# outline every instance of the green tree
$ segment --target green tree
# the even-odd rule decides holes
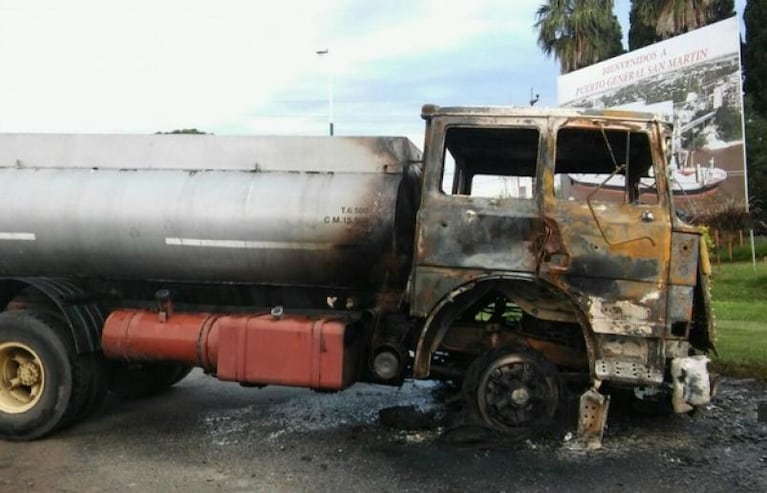
[[[734,108],[726,106],[722,106],[716,110],[715,120],[717,123],[718,131],[718,135],[722,140],[729,141],[738,140],[742,139],[742,129],[743,125],[741,112]]]
[[[208,132],[202,131],[195,128],[187,128],[183,129],[175,129],[171,131],[165,132],[159,131],[155,134],[167,134],[178,135],[180,134],[185,135],[189,135],[208,134]]]
[[[745,76],[744,87],[745,91],[744,110],[746,138],[746,156],[749,190],[755,226],[763,231],[767,228],[767,156],[767,88],[764,83],[767,78],[767,33],[764,28],[767,23],[767,6],[766,2],[752,0],[746,4],[744,12],[744,21],[746,29],[745,43],[742,47],[742,57]]]
[[[735,15],[734,6],[734,0],[632,0],[630,13],[629,48],[633,50],[704,26],[727,18]]]
[[[743,55],[745,78],[744,88],[749,97],[755,111],[762,116],[767,116],[767,77],[767,29],[763,28],[767,25],[767,2],[759,1],[752,1],[747,3],[744,12],[744,21],[746,29],[745,44]]]
[[[537,10],[535,27],[538,31],[538,44],[544,53],[559,60],[561,73],[566,73],[623,53],[621,27],[614,13],[614,0],[548,0]]]
[[[632,0],[629,16],[630,27],[628,37],[629,50],[634,50],[661,40],[655,31],[655,28],[652,22],[647,22],[647,16],[641,12],[644,2],[641,0]]]
[[[755,110],[751,94],[746,94],[745,99],[746,160],[749,195],[752,215],[756,228],[764,232],[767,228],[767,119]]]

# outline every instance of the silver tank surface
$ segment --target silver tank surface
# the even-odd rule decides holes
[[[398,190],[408,164],[421,159],[420,152],[406,137],[253,137],[193,135],[54,135],[6,134],[0,138],[0,276],[47,276],[209,282],[235,282],[364,288],[377,287],[391,279],[396,268],[395,219]]]

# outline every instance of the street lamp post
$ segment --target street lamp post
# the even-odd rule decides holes
[[[327,61],[328,67],[328,113],[329,135],[332,136],[334,135],[334,127],[333,104],[333,72],[329,53],[329,49],[325,49],[316,51],[316,54],[320,56],[326,55],[328,59]]]

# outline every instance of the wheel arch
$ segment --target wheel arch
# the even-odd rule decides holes
[[[86,292],[75,283],[67,279],[39,278],[0,278],[0,311],[19,309],[10,305],[21,296],[32,294],[43,300],[46,307],[60,314],[66,322],[71,334],[76,353],[81,354],[96,352],[101,350],[101,332],[105,319],[105,311],[96,303],[88,299]]]
[[[575,320],[581,328],[587,358],[590,377],[593,379],[595,375],[596,347],[594,333],[585,313],[581,308],[575,297],[553,285],[533,276],[500,274],[484,276],[458,286],[439,300],[429,312],[421,329],[414,357],[413,374],[415,378],[424,378],[429,376],[432,356],[437,349],[452,323],[469,307],[486,295],[494,291],[511,292],[520,286],[534,286],[538,289],[543,289],[565,302],[572,312]]]

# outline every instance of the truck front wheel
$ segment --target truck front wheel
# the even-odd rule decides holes
[[[478,358],[469,366],[464,379],[462,391],[470,416],[501,432],[505,432],[524,427],[541,427],[550,423],[560,406],[561,388],[556,368],[539,353],[527,347],[514,346],[494,350]]]
[[[38,317],[26,311],[0,312],[0,438],[10,440],[29,440],[41,437],[52,431],[60,424],[70,408],[70,402],[75,394],[74,389],[77,377],[73,365],[74,356],[64,334],[59,331],[43,317]]]

